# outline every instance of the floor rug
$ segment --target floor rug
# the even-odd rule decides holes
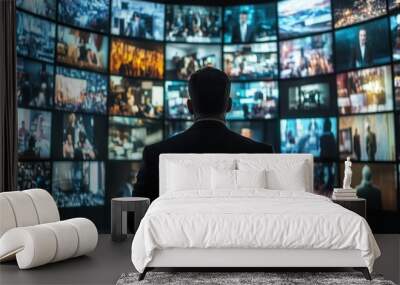
[[[167,284],[174,285],[197,284],[230,285],[264,284],[269,285],[296,285],[301,284],[334,285],[356,285],[360,284],[377,285],[396,285],[392,281],[384,280],[382,276],[378,275],[372,275],[373,281],[366,280],[360,272],[148,272],[144,280],[138,281],[139,273],[130,273],[122,274],[116,284],[119,285],[142,285],[153,284],[162,285]]]

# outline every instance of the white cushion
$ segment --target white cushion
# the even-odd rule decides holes
[[[16,257],[18,265],[20,269],[26,269],[40,266],[45,264],[83,255],[95,249],[98,239],[97,229],[90,220],[82,218],[76,218],[63,221],[26,227],[20,227],[14,228],[6,232],[0,239],[0,261],[8,260],[12,257]]]
[[[30,189],[32,190],[5,192],[0,193],[0,262],[10,260],[16,259],[20,269],[24,269],[36,267],[51,262],[55,262],[69,258],[79,256],[87,253],[95,249],[98,241],[98,233],[96,227],[90,220],[82,218],[77,218],[59,222],[58,210],[52,197],[46,190],[38,189]]]
[[[240,169],[236,171],[237,179],[236,177],[237,183],[237,187],[240,188],[267,188],[267,178],[266,173],[268,172],[264,169],[258,170],[240,170]]]
[[[240,159],[237,161],[238,169],[241,170],[253,170],[266,169],[266,174],[267,188],[273,190],[303,191],[306,191],[310,182],[308,181],[309,177],[308,169],[307,164],[303,161],[278,160],[272,161],[274,162],[264,160],[252,159]]]
[[[210,179],[212,184],[211,188],[214,190],[218,190],[222,189],[227,190],[236,190],[237,186],[236,175],[236,170],[226,169],[220,169],[212,168],[211,175],[211,179]]]
[[[16,221],[13,210],[9,201],[5,196],[0,195],[0,237],[6,232],[11,229],[16,227]]]
[[[267,181],[267,187],[271,186],[275,186],[274,179],[280,181],[282,180],[284,184],[288,181],[296,181],[293,185],[283,185],[279,183],[278,187],[285,188],[294,188],[291,186],[296,185],[295,189],[290,189],[293,190],[313,192],[313,156],[310,154],[227,154],[220,153],[216,154],[161,154],[159,158],[159,194],[162,195],[168,191],[169,181],[171,177],[169,163],[183,163],[188,166],[193,165],[198,165],[216,167],[225,164],[231,167],[223,167],[226,169],[253,170],[259,171],[264,169],[268,171],[275,170],[271,175],[275,175],[270,186]],[[298,180],[297,173],[289,170],[300,164],[304,166],[302,179]],[[241,164],[240,168],[235,166]]]
[[[39,219],[39,224],[55,222],[60,220],[60,218],[56,203],[48,191],[41,189],[30,189],[22,191],[22,192],[29,195],[33,202]]]
[[[207,160],[193,160],[189,158],[187,159],[180,159],[169,161],[166,167],[168,172],[166,183],[163,187],[166,187],[167,191],[203,190],[212,190],[211,173],[211,168],[220,169],[235,169],[235,160],[219,160],[214,163]]]
[[[190,166],[186,166],[181,164],[174,163],[170,163],[169,168],[169,173],[170,173],[168,181],[168,190],[171,191],[200,190],[198,189],[211,189],[211,181],[210,177],[211,173],[211,167],[206,167],[194,165]]]
[[[1,195],[8,200],[10,204],[14,214],[17,226],[20,227],[35,225],[39,223],[38,216],[34,205],[32,200],[29,195],[23,192],[19,191],[12,191],[8,192],[2,192]]]

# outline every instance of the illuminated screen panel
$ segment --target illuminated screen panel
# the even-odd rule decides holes
[[[152,40],[164,40],[164,4],[143,1],[131,0],[112,0],[112,10],[111,29],[111,33],[115,35]]]
[[[280,42],[280,74],[282,79],[289,78],[297,78],[331,73],[334,71],[332,45],[332,37],[331,33],[322,34],[313,36]]]
[[[388,111],[393,110],[392,79],[391,68],[389,65],[380,67],[365,69],[339,74],[337,76],[337,89],[339,114],[365,113]]]
[[[399,110],[400,110],[400,64],[395,64],[393,65],[394,79],[394,83],[395,101],[396,109]]]
[[[177,5],[166,5],[166,41],[183,42],[189,42],[216,43],[221,42],[222,18],[222,11],[221,7],[214,6],[216,7]]]
[[[278,62],[277,45],[274,41],[270,43],[254,44],[228,45],[224,45],[223,49],[224,55],[224,70],[227,75],[231,77],[232,80],[254,80],[256,79],[261,80],[276,79],[278,76]]]
[[[106,143],[104,136],[107,130],[106,124],[108,120],[103,116],[77,113],[55,112],[53,122],[54,126],[53,137],[53,155],[56,159],[77,160],[102,160],[106,158]]]
[[[165,114],[166,118],[171,119],[192,119],[192,115],[189,112],[187,106],[187,99],[189,98],[187,82],[177,81],[165,81]]]
[[[151,144],[161,141],[163,137],[163,126],[161,121],[157,120],[142,119],[117,116],[109,116],[108,157],[111,160],[142,160],[142,153],[145,146]]]
[[[110,72],[113,74],[134,77],[163,79],[164,73],[164,58],[163,45],[156,43],[132,41],[123,39],[113,38],[111,46],[110,63]]]
[[[388,23],[387,19],[382,19],[342,29],[335,32],[335,49],[338,51],[347,51],[345,52],[336,52],[336,67],[337,71],[340,71],[357,68],[363,68],[371,66],[384,64],[390,62],[389,34]]]
[[[18,162],[17,190],[33,189],[37,188],[44,189],[50,189],[51,185],[51,162],[47,161],[41,162]]]
[[[338,176],[339,176],[338,169],[338,164],[333,162],[314,162],[314,193],[330,197],[333,193],[333,189],[339,185],[339,181]]]
[[[54,83],[54,65],[42,62],[30,60],[19,57],[17,59],[17,95],[18,105],[22,107],[51,108],[53,105]]]
[[[204,67],[213,67],[221,69],[221,45],[202,45],[180,44],[166,44],[166,79],[171,80],[188,80],[192,73]]]
[[[362,0],[333,0],[334,14],[334,23],[335,28],[343,27],[360,22],[373,18],[386,14],[386,0],[370,0],[366,1]]]
[[[318,77],[303,79],[287,80],[280,82],[280,105],[281,115],[286,117],[313,116],[320,114],[326,114],[335,115],[337,110],[336,99],[335,77],[331,75],[329,76]]]
[[[337,156],[337,119],[333,117],[329,117],[325,118],[313,118],[291,119],[285,119],[281,120],[281,153],[310,153],[314,156],[324,159],[335,159]]]
[[[224,8],[224,21],[225,25],[224,42],[227,43],[244,43],[257,42],[274,41],[277,39],[276,30],[277,26],[276,11],[276,3],[270,3],[268,4],[247,5],[235,6],[228,6]]]
[[[54,58],[55,34],[55,29],[56,25],[52,22],[48,21],[42,19],[23,12],[17,11],[16,16],[16,49],[18,54],[24,56],[48,62],[52,62]]]
[[[392,113],[383,113],[385,114],[364,115],[340,117],[339,124],[339,145],[340,157],[345,160],[349,155],[353,160],[364,161],[390,161],[395,160],[395,148],[394,119]]]
[[[69,111],[79,111],[91,113],[100,113],[105,114],[106,112],[108,88],[107,76],[102,74],[58,66],[56,69],[56,73],[55,84],[56,86],[54,102],[57,109]]]
[[[47,111],[43,111],[30,109],[18,108],[18,154],[20,159],[49,159],[51,154],[51,133],[52,113]]]
[[[58,0],[58,17],[59,21],[72,25],[79,27],[102,32],[108,32],[109,28],[109,4],[111,0],[88,0],[84,1],[78,0]]]
[[[67,161],[54,161],[52,171],[52,195],[58,207],[63,208],[89,207],[104,206],[105,200],[105,166],[104,162],[94,161],[87,162]]]
[[[331,0],[287,0],[278,2],[279,33],[280,39],[284,39],[301,36],[308,34],[327,31],[331,29],[332,20],[331,9]]]
[[[163,86],[163,82],[157,81],[136,80],[119,76],[110,76],[110,89],[109,112],[110,115],[119,115],[154,118],[161,118],[163,114],[163,95],[164,91]]]
[[[108,37],[98,34],[85,32],[83,31],[63,26],[58,26],[57,55],[57,60],[58,62],[82,68],[90,69],[96,71],[106,71],[108,66]]]
[[[270,119],[276,117],[278,112],[278,106],[279,94],[278,85],[276,81],[265,82],[264,80],[260,82],[234,82],[231,86],[232,110],[227,115],[227,119]]]
[[[395,211],[397,208],[397,204],[396,169],[396,164],[382,163],[353,163],[352,166],[353,173],[352,178],[352,185],[357,191],[357,196],[367,200],[367,212],[379,212],[383,210],[390,211]],[[340,164],[340,172],[344,174],[344,165]]]
[[[56,16],[56,0],[43,0],[39,1],[29,0],[16,0],[16,7],[26,10],[34,14],[40,15],[54,20]]]
[[[134,185],[137,180],[137,175],[139,171],[141,163],[139,162],[129,162],[113,161],[108,163],[107,176],[107,189],[109,189],[109,194],[110,198],[123,197],[131,197],[134,192]]]

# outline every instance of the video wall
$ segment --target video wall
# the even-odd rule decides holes
[[[192,118],[185,105],[188,97],[187,81],[193,72],[208,65],[224,70],[232,80],[231,96],[233,101],[232,111],[227,115],[227,126],[234,131],[258,141],[272,144],[277,153],[311,153],[315,156],[314,184],[316,193],[329,196],[335,186],[341,185],[344,159],[349,156],[353,161],[353,187],[357,188],[359,195],[367,199],[369,213],[382,218],[388,213],[399,213],[400,139],[400,2],[393,0],[287,0],[253,4],[226,6],[202,6],[162,3],[134,0],[17,0],[17,68],[19,189],[39,187],[51,192],[63,216],[73,216],[77,214],[90,216],[100,228],[106,228],[109,222],[109,200],[114,197],[132,195],[144,147],[181,132],[191,126]]]

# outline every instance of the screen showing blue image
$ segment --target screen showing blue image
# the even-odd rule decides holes
[[[216,43],[221,42],[221,36],[222,24],[221,15],[222,11],[221,7],[215,7],[176,5],[166,5],[166,41],[189,42],[212,42]]]
[[[192,115],[189,112],[187,106],[187,100],[189,96],[188,91],[188,86],[187,82],[177,81],[166,81],[165,86],[166,95],[165,100],[166,100],[165,105],[165,114],[166,118],[173,119],[192,119]]]
[[[17,11],[16,18],[16,49],[18,54],[40,60],[52,62],[54,57],[55,35],[55,28],[56,26],[53,22],[47,21],[29,14]]]
[[[281,39],[296,37],[308,34],[331,30],[332,15],[331,14],[331,5],[330,0],[287,0],[278,2],[279,35]]]
[[[277,39],[276,30],[277,25],[276,14],[276,3],[270,3],[268,4],[251,5],[231,6],[225,7],[224,12],[225,31],[224,36],[224,43],[242,43],[257,42],[272,41]]]
[[[51,64],[30,60],[24,58],[18,57],[17,62],[17,95],[18,105],[24,107],[50,108],[53,104],[54,84],[54,66]]]
[[[112,7],[111,34],[135,38],[139,38],[153,40],[163,40],[164,36],[164,4],[144,1],[132,0],[112,0]]]
[[[264,80],[260,82],[236,82],[232,83],[231,87],[232,109],[227,115],[227,119],[269,119],[277,116],[279,94],[278,85],[276,81],[265,82]]]
[[[103,206],[105,199],[105,163],[97,161],[85,162],[61,161],[53,162],[52,177],[52,195],[57,204],[58,207],[63,208],[90,207]]]
[[[390,17],[390,24],[391,34],[392,46],[393,60],[400,60],[400,14],[397,14]]]
[[[58,19],[62,22],[79,27],[102,32],[108,32],[109,26],[109,4],[111,0],[89,0],[85,1],[79,0],[59,0],[58,15]]]
[[[26,10],[35,14],[39,15],[53,19],[55,19],[56,15],[56,0],[16,0],[16,6],[19,8]]]
[[[281,153],[312,153],[315,157],[319,157],[322,159],[332,159],[337,157],[337,119],[333,117],[329,117],[325,118],[314,118],[292,119],[285,119],[281,120]]]
[[[22,108],[18,108],[18,154],[20,159],[32,160],[39,159],[49,159],[51,154],[51,138],[52,114],[51,112],[36,110]]]
[[[345,52],[336,52],[336,69],[340,71],[357,68],[363,68],[375,65],[388,63],[390,60],[389,35],[388,22],[386,18],[339,30],[335,32],[335,47],[336,51],[347,51]]]

